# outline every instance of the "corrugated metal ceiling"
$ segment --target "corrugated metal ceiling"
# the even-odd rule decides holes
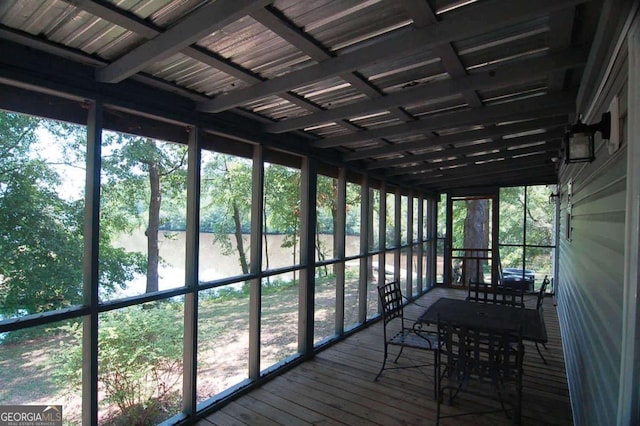
[[[248,125],[270,135],[285,133],[305,141],[306,145],[357,169],[392,178],[400,184],[434,192],[462,187],[532,183],[550,183],[556,180],[560,143],[558,129],[573,119],[577,84],[594,34],[583,27],[593,25],[602,1],[542,0],[429,1],[425,0],[278,0],[274,1],[224,0],[16,0],[0,2],[0,37],[95,67],[95,84],[121,85],[132,79],[189,96],[196,114],[238,113]],[[488,162],[499,162],[490,177],[479,178],[473,168]],[[507,124],[518,124],[517,129],[538,134],[535,142],[529,134],[510,139]],[[524,156],[531,157],[532,167],[522,170],[514,160]],[[453,169],[456,177],[468,170],[468,180],[442,179]],[[11,65],[29,70],[30,65],[12,57]]]

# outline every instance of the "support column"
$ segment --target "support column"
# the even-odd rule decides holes
[[[386,279],[385,266],[386,258],[386,213],[387,205],[386,200],[387,194],[386,189],[386,185],[383,181],[380,188],[380,202],[379,225],[379,246],[380,252],[378,256],[378,287],[384,286]]]
[[[361,197],[360,214],[361,219],[360,228],[360,253],[361,257],[359,263],[359,291],[361,302],[360,304],[359,317],[362,323],[366,322],[367,317],[368,299],[368,284],[371,277],[369,277],[369,269],[370,259],[367,254],[369,249],[368,244],[371,224],[370,209],[370,201],[369,181],[367,175],[363,175],[361,182],[361,188],[360,193]]]
[[[394,263],[394,278],[399,284],[401,287],[401,277],[400,273],[401,265],[401,248],[400,250],[401,242],[401,198],[400,189],[396,188],[394,195],[395,202],[394,205],[394,241],[393,245],[394,249],[393,253]],[[406,287],[404,290],[404,294],[408,294]]]
[[[99,278],[99,227],[100,203],[101,141],[103,117],[103,107],[101,101],[97,101],[89,105],[87,128],[86,183],[84,233],[83,295],[84,302],[90,309],[90,313],[82,318],[83,327],[82,348],[83,352],[82,375],[82,424],[98,424],[98,308],[99,300],[98,296]]]
[[[424,264],[423,259],[425,255],[424,248],[424,241],[425,237],[424,232],[424,196],[418,196],[417,217],[417,235],[415,240],[419,242],[416,255],[417,261],[416,268],[417,290],[419,295],[424,291],[425,285],[423,278],[424,271],[423,264]]]
[[[344,260],[345,256],[346,222],[346,168],[340,168],[338,172],[337,186],[336,213],[336,229],[334,229],[334,237],[336,240],[336,253],[334,253],[335,258],[340,260],[334,266],[336,286],[336,319],[335,330],[337,335],[341,335],[344,333],[345,307],[345,264]]]
[[[253,153],[252,186],[251,219],[250,266],[250,273],[255,276],[260,274],[262,266],[262,242],[264,195],[264,154],[262,145],[255,145]],[[250,283],[249,322],[249,378],[254,381],[258,380],[260,372],[260,336],[261,314],[261,278],[252,278]]]
[[[184,309],[183,367],[183,410],[186,415],[192,417],[196,415],[197,395],[197,358],[198,336],[198,302],[199,264],[200,208],[200,193],[201,151],[200,147],[201,131],[198,127],[192,127],[189,137],[188,154],[187,199],[186,232],[185,284],[189,291],[185,294]]]
[[[413,292],[413,269],[412,267],[413,261],[413,197],[410,193],[407,197],[408,202],[407,205],[407,237],[406,260],[405,265],[407,273],[407,289],[406,293],[408,298],[412,298],[416,296]],[[402,244],[401,240],[399,244]]]
[[[300,238],[301,256],[301,265],[305,265],[300,275],[299,294],[298,337],[298,351],[307,359],[313,358],[314,333],[315,289],[315,241],[317,217],[316,203],[317,197],[317,162],[314,158],[304,157],[302,162],[301,177],[301,234]]]

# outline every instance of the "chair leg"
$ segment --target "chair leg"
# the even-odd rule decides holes
[[[520,376],[520,378],[517,383],[516,400],[515,412],[514,419],[514,423],[515,425],[519,425],[521,424],[522,416],[522,376]]]
[[[535,342],[535,344],[537,351],[539,354],[542,360],[545,365],[548,365],[548,363],[544,357],[539,347],[539,346],[538,342]],[[543,345],[545,348],[546,350],[546,347],[543,343]]]
[[[441,380],[440,375],[438,370],[435,377],[436,385],[436,391],[437,409],[436,426],[438,426],[439,425],[441,406],[443,395],[441,392],[440,387],[440,382]]]
[[[504,402],[503,396],[500,388],[500,384],[496,384],[496,392],[501,406],[502,412],[503,410],[508,418],[509,418],[509,414]]]
[[[455,390],[455,393],[452,387],[449,388],[449,405],[453,405],[453,402],[454,400],[457,396],[461,389],[463,385],[463,382],[460,382]]]
[[[382,373],[384,371],[388,355],[387,345],[385,343],[384,353],[384,357],[382,365],[378,373],[374,379],[376,382]]]
[[[438,396],[438,355],[437,350],[434,351],[434,398],[437,398]]]
[[[404,346],[400,346],[400,350],[394,361],[394,363],[398,363],[397,362],[402,353],[404,349]]]

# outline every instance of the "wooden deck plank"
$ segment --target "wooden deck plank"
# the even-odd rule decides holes
[[[332,425],[429,425],[435,423],[436,403],[433,397],[433,368],[429,367],[385,371],[377,382],[373,381],[381,365],[383,356],[382,323],[378,323],[324,350],[308,361],[222,408],[204,420],[216,425],[271,424],[297,425],[313,424]],[[526,342],[524,365],[522,425],[573,425],[557,314],[551,299],[545,299],[544,314],[549,340],[546,348],[540,347],[549,365],[543,363],[533,343]],[[466,291],[438,288],[426,294],[415,304],[408,306],[405,310],[407,318],[417,318],[424,309],[440,297],[466,298]],[[509,425],[512,421],[501,413],[486,415],[449,418],[442,421],[442,425]],[[453,406],[442,404],[444,414],[456,414],[470,409],[484,409],[492,406],[490,401],[460,394]],[[399,361],[400,366],[433,361],[432,353],[406,349]],[[535,297],[529,296],[526,301],[528,307],[535,307]]]
[[[269,417],[263,414],[246,407],[246,403],[240,403],[238,399],[228,404],[225,408],[224,413],[230,416],[239,423],[231,423],[234,424],[245,424],[253,426],[271,426],[278,425],[279,423],[270,419]],[[209,417],[206,419],[217,425],[221,425],[220,420],[217,421]],[[223,424],[228,424],[229,419],[225,419]]]
[[[254,395],[246,395],[246,396],[237,400],[238,403],[247,409],[260,413],[265,417],[275,422],[279,425],[296,426],[310,425],[314,423],[304,420],[296,414],[299,410],[297,405],[293,412],[283,410],[281,406],[273,405],[254,397]]]
[[[234,409],[230,408],[229,410],[221,410],[209,416],[204,420],[202,420],[203,424],[202,426],[208,424],[203,422],[208,422],[213,425],[218,426],[243,426],[248,424],[239,420],[231,415]]]
[[[332,423],[328,417],[315,411],[309,409],[303,406],[290,401],[273,392],[267,387],[262,387],[252,392],[250,396],[254,397],[255,399],[271,406],[275,409],[284,411],[295,414],[295,416],[301,419],[301,424],[323,424]]]

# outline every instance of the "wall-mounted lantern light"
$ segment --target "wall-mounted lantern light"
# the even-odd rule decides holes
[[[608,112],[603,114],[600,122],[592,125],[583,124],[580,118],[578,120],[565,135],[565,163],[591,162],[595,159],[594,146],[594,136],[596,131],[600,131],[602,135],[602,139],[609,139],[611,126],[611,114]]]
[[[561,195],[559,191],[555,192],[552,192],[549,196],[549,204],[557,204],[560,200]]]

